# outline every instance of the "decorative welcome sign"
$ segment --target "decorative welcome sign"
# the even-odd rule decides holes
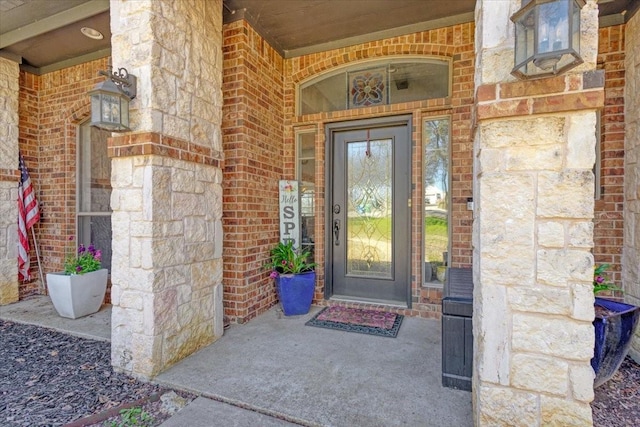
[[[299,248],[300,225],[299,202],[299,185],[298,181],[286,180],[279,180],[279,187],[280,229],[280,240],[285,244],[293,240],[293,248]]]

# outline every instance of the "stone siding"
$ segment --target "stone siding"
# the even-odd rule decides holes
[[[203,0],[180,2],[169,0],[144,0],[133,2],[111,0],[111,10],[113,63],[138,77],[138,95],[131,105],[131,132],[109,139],[109,154],[112,158],[113,259],[112,274],[112,365],[118,370],[145,377],[153,377],[176,362],[215,340],[223,334],[222,277],[222,144],[220,131],[222,102],[222,2]]]
[[[502,16],[511,16],[522,5],[519,0],[510,0],[509,7],[489,0],[479,0],[476,6],[478,12],[477,29],[476,113],[477,125],[474,147],[476,154],[474,197],[476,201],[474,229],[474,419],[477,425],[567,425],[582,426],[593,424],[589,403],[593,398],[591,359],[593,352],[593,257],[591,253],[593,242],[594,183],[592,169],[595,159],[596,111],[604,105],[604,87],[590,83],[602,79],[602,74],[594,74],[596,37],[583,37],[581,41],[586,63],[564,75],[529,81],[518,81],[502,72],[513,64],[513,24]],[[597,29],[596,1],[590,0],[582,11],[582,28]]]
[[[626,49],[625,67],[626,71],[625,98],[625,134],[624,193],[624,237],[622,282],[627,302],[640,306],[640,13],[636,13],[627,23],[625,43]],[[640,326],[636,331],[630,354],[640,364]]]
[[[19,117],[18,113],[19,71],[18,64],[0,57],[0,120],[0,305],[11,303],[17,301],[19,292],[18,279],[17,252],[17,226],[16,222],[18,215],[17,203],[18,195],[17,186],[19,181],[18,166],[18,135]]]
[[[112,163],[113,191],[112,195],[113,253],[112,282],[112,363],[120,369],[146,376],[151,376],[211,342],[214,336],[222,336],[221,316],[215,317],[222,309],[222,279],[221,172],[219,168],[155,155],[114,158]]]

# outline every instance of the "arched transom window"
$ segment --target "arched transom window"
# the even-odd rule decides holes
[[[449,97],[450,91],[450,61],[430,58],[398,58],[381,61],[360,63],[346,67],[321,75],[299,85],[298,96],[298,114],[302,115],[358,108],[401,103],[428,99]]]

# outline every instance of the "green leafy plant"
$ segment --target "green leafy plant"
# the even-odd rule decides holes
[[[282,274],[296,274],[312,270],[317,264],[308,262],[310,255],[310,250],[297,250],[293,248],[293,242],[291,241],[285,243],[280,242],[270,251],[271,261],[265,266],[272,269],[270,277],[275,278]]]
[[[68,255],[65,261],[64,268],[64,273],[68,275],[83,274],[99,270],[101,267],[101,258],[102,256],[101,251],[96,249],[92,243],[87,247],[80,243],[75,253]],[[73,242],[73,235],[68,239]]]
[[[621,289],[616,286],[610,281],[606,271],[610,266],[609,264],[603,264],[594,266],[594,273],[593,286],[594,294],[604,291],[621,291]]]
[[[123,409],[120,412],[120,421],[112,421],[107,425],[110,427],[120,427],[141,426],[139,427],[151,426],[154,418],[140,407],[131,407],[133,408]]]

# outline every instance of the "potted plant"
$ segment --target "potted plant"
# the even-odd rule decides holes
[[[266,265],[272,270],[270,277],[274,279],[276,283],[276,289],[283,311],[286,316],[293,315],[299,315],[308,313],[312,302],[315,288],[315,280],[316,276],[314,268],[317,264],[308,262],[310,251],[306,250],[298,250],[294,249],[292,240],[286,243],[280,242],[270,251],[271,262]]]
[[[101,268],[101,251],[96,249],[92,244],[87,247],[80,244],[75,252],[66,258],[63,272],[47,273],[47,288],[54,307],[60,316],[74,319],[94,313],[100,309],[105,295],[109,270]],[[73,240],[72,236],[69,240]]]
[[[640,307],[635,306],[615,300],[595,297],[595,318],[593,322],[595,334],[594,356],[590,362],[595,373],[594,387],[597,387],[610,379],[615,373],[626,356],[630,346],[632,337],[640,316]],[[594,268],[594,277],[593,284],[594,294],[606,291],[614,292],[622,290],[610,282],[606,274],[609,264],[603,264]]]

